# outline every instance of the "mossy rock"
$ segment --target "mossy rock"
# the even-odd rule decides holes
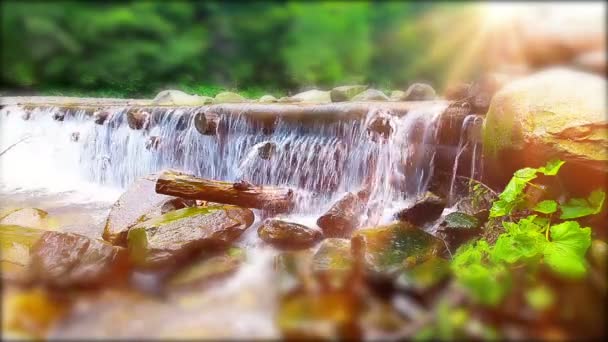
[[[216,95],[214,99],[215,103],[236,103],[247,102],[248,100],[242,96],[237,93],[233,92],[221,92]]]
[[[484,153],[495,172],[502,173],[506,179],[517,169],[529,166],[536,167],[544,164],[551,159],[558,158],[567,162],[559,174],[568,174],[563,178],[572,183],[579,182],[578,187],[588,184],[590,189],[604,185],[608,171],[608,119],[606,109],[606,78],[562,68],[553,68],[510,82],[494,95],[483,127]],[[575,190],[577,186],[570,186],[568,190]]]
[[[223,249],[229,247],[231,243],[239,237],[254,221],[254,215],[251,210],[234,206],[224,205],[222,206],[192,207],[171,211],[163,215],[138,223],[130,229],[127,237],[129,252],[132,260],[136,266],[144,268],[154,268],[175,265],[193,254],[205,250]]]
[[[389,101],[389,99],[382,91],[375,89],[368,89],[364,91],[355,96],[350,100],[354,101]]]
[[[152,104],[157,105],[182,106],[197,106],[211,104],[215,101],[213,98],[205,96],[191,95],[181,91],[177,90],[165,90],[158,93],[154,99],[152,100]]]
[[[333,88],[330,92],[330,97],[332,102],[342,102],[351,100],[355,96],[359,94],[367,89],[367,85],[348,85],[344,86],[340,86]]]
[[[331,102],[330,93],[329,91],[325,91],[313,89],[303,92],[302,92],[290,97],[289,99],[294,102],[315,103],[327,103]]]
[[[313,272],[317,278],[322,280],[330,287],[336,289],[343,288],[347,286],[354,263],[354,259],[351,250],[351,244],[349,239],[335,238],[327,238],[321,242],[318,249],[315,253],[312,260],[312,266]]]
[[[258,101],[258,102],[263,103],[273,103],[278,101],[278,99],[271,95],[263,95]]]
[[[405,222],[395,222],[385,226],[373,228],[362,229],[356,232],[355,236],[363,236],[365,241],[365,260],[366,268],[371,271],[377,273],[390,275],[404,269],[412,267],[442,253],[445,249],[445,245],[441,240],[409,223]]]
[[[322,237],[322,233],[318,230],[299,224],[276,219],[266,219],[258,229],[258,236],[264,241],[276,247],[286,249],[302,249],[311,247],[319,241]]]

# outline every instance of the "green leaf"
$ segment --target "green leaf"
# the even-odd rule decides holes
[[[567,203],[561,206],[562,215],[560,215],[560,219],[569,219],[582,217],[599,213],[601,211],[605,198],[605,192],[599,189],[592,192],[587,199],[577,198],[570,199]]]
[[[521,231],[500,235],[497,240],[491,255],[492,261],[497,262],[502,262],[513,263],[522,260],[530,259],[542,255],[546,242],[545,237],[540,233],[536,231]]]
[[[509,274],[502,265],[491,266],[489,267],[479,264],[475,264],[454,274],[458,281],[462,286],[466,288],[469,294],[476,300],[487,305],[494,306],[500,303],[510,286],[510,281]]]
[[[550,229],[551,242],[547,243],[544,252],[544,260],[554,271],[565,276],[574,278],[583,276],[586,272],[585,257],[586,252],[591,243],[591,228],[581,228],[578,222],[574,221],[567,221],[560,224],[552,226]]]
[[[554,213],[557,209],[557,202],[553,200],[545,200],[540,202],[535,206],[533,210],[534,210],[541,213],[548,214]]]
[[[561,160],[551,160],[544,166],[539,168],[538,171],[539,172],[549,176],[554,175],[556,175],[561,167],[565,162]]]

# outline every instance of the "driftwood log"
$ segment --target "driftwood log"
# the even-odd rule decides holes
[[[156,192],[160,194],[171,195],[183,198],[207,201],[219,203],[236,205],[241,207],[263,209],[275,213],[282,212],[286,212],[292,209],[294,205],[294,195],[291,189],[275,187],[257,186],[244,182],[235,183],[223,181],[204,179],[173,170],[166,170],[159,175],[156,185]]]

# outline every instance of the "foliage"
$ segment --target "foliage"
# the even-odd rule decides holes
[[[437,25],[437,16],[425,17],[426,13],[442,6],[416,2],[308,2],[292,1],[270,2],[162,2],[158,1],[90,2],[71,1],[21,2],[8,0],[1,3],[2,9],[2,70],[0,76],[4,90],[33,90],[51,94],[60,94],[120,96],[153,96],[159,89],[168,88],[190,90],[202,95],[212,95],[216,88],[231,90],[253,89],[251,95],[267,93],[274,89],[286,89],[293,92],[309,87],[330,87],[338,84],[363,83],[382,89],[403,88],[416,81],[427,81],[437,86],[452,57],[448,48],[427,58],[439,37],[453,23],[446,19]],[[449,39],[450,44],[469,40],[464,33],[461,39]]]
[[[601,210],[606,194],[599,190],[594,191],[587,199],[571,199],[561,206],[555,200],[545,200],[538,203],[531,208],[527,208],[525,190],[527,186],[537,186],[530,182],[535,179],[539,173],[548,176],[555,176],[564,162],[556,159],[539,168],[526,168],[518,170],[490,209],[490,217],[505,219],[502,224],[506,232],[499,235],[493,246],[483,239],[460,247],[452,262],[452,268],[459,283],[467,289],[472,296],[480,302],[489,305],[497,305],[509,290],[511,269],[518,267],[526,267],[534,271],[537,264],[545,264],[556,274],[569,278],[579,278],[585,275],[586,271],[585,255],[591,244],[591,228],[583,227],[576,221],[553,222],[553,214],[560,210],[561,214],[560,219],[576,218],[596,214]],[[514,222],[507,219],[516,211],[522,212],[530,209],[536,213],[522,218]],[[542,302],[543,298],[536,300]]]

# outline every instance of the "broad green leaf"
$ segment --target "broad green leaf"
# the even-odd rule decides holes
[[[554,175],[556,175],[561,167],[565,162],[561,160],[551,160],[544,166],[539,168],[538,171],[539,172],[549,176]]]
[[[601,211],[605,198],[605,192],[601,190],[596,190],[591,193],[587,199],[577,198],[570,199],[567,203],[561,206],[562,215],[560,215],[560,219],[569,219],[582,217],[599,213]]]
[[[579,277],[585,274],[586,269],[585,264],[585,254],[591,243],[591,228],[581,228],[578,222],[574,221],[567,221],[560,224],[552,226],[550,229],[551,242],[547,243],[544,252],[544,260],[554,271],[565,276],[572,277]]]
[[[503,261],[509,263],[514,263],[518,261],[533,258],[542,254],[546,243],[545,237],[540,233],[536,231],[520,231],[507,234],[502,234],[497,240],[492,253],[492,260],[495,262],[499,262]]]
[[[510,286],[510,282],[509,273],[500,265],[488,267],[478,264],[474,264],[455,273],[456,278],[460,284],[464,287],[473,298],[484,304],[492,306],[499,304]]]
[[[541,213],[548,214],[554,213],[557,209],[557,202],[553,200],[545,200],[538,203],[537,204],[534,208],[534,210]]]

